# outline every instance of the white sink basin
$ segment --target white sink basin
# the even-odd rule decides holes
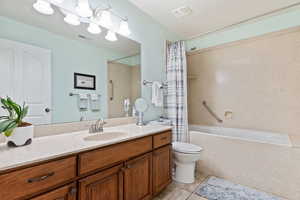
[[[103,141],[110,140],[125,136],[128,134],[124,132],[105,132],[103,133],[97,133],[94,135],[89,136],[84,138],[84,140],[89,141],[101,141],[101,140]]]

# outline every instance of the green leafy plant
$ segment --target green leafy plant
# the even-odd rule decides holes
[[[23,123],[24,116],[25,118],[28,112],[28,106],[25,105],[25,103],[21,106],[13,101],[10,97],[4,98],[0,97],[1,107],[3,109],[7,111],[8,115],[4,116],[0,116],[0,133],[3,133],[6,137],[10,136],[15,128],[19,127],[23,127],[31,125],[31,124],[24,122]]]

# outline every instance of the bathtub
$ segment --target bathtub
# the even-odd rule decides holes
[[[231,128],[227,128],[211,126],[189,125],[189,132],[194,131],[198,132],[202,134],[206,134],[234,139],[238,139],[250,141],[255,142],[272,144],[277,145],[291,146],[292,145],[289,137],[288,134],[275,133],[271,132],[252,130],[245,129]]]
[[[228,180],[237,183],[270,193],[291,200],[300,200],[300,172],[299,168],[300,164],[300,148],[293,148],[288,135],[269,132],[230,128],[190,125],[189,128],[190,142],[203,148],[201,154],[201,158],[197,163],[196,169],[198,173],[220,177]]]

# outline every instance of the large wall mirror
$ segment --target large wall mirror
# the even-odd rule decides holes
[[[131,116],[135,114],[132,108],[133,103],[141,94],[141,45],[127,37],[117,34],[117,41],[107,41],[107,30],[103,28],[101,34],[92,34],[87,31],[87,25],[72,26],[64,22],[64,13],[56,12],[50,16],[41,15],[33,9],[32,4],[36,1],[30,0],[5,0],[0,2],[0,91],[0,97],[8,96],[21,105],[24,101],[29,107],[29,113],[26,120],[36,125],[56,123],[75,122],[80,121]],[[0,117],[5,111],[0,108]]]

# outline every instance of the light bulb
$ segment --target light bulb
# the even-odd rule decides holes
[[[88,32],[90,32],[92,34],[97,34],[101,33],[101,31],[100,27],[96,24],[92,22],[89,24],[88,30],[87,28]]]
[[[111,15],[109,11],[108,10],[104,10],[101,15],[99,22],[100,25],[106,27],[106,28],[110,28],[112,25]]]
[[[89,4],[88,0],[78,0],[78,4],[76,8],[76,13],[77,11],[78,15],[85,18],[90,17],[93,15],[93,12],[90,7]]]
[[[119,31],[120,34],[127,36],[131,34],[131,32],[128,26],[128,22],[124,20],[122,20],[120,24]]]
[[[113,41],[117,41],[118,40],[114,31],[108,30],[108,32],[105,38],[106,40]]]
[[[69,13],[68,13],[64,19],[65,22],[71,25],[77,26],[80,25],[79,17],[73,14]]]
[[[50,3],[46,1],[42,0],[37,0],[36,3],[33,4],[33,8],[40,13],[47,15],[52,15],[54,12],[53,8],[52,8]]]

